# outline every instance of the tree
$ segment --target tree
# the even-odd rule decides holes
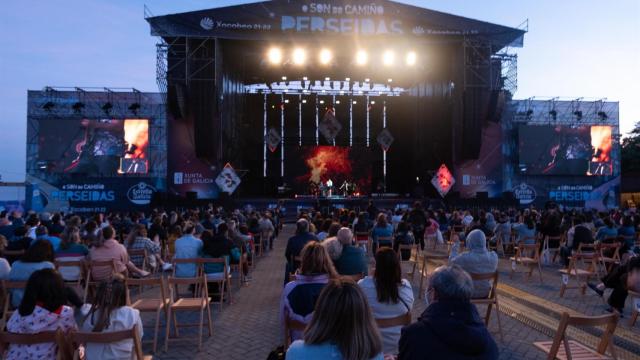
[[[635,173],[640,172],[640,122],[638,122],[628,136],[622,140],[621,158],[622,164],[622,173],[624,174]]]

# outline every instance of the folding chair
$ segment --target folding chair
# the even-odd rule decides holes
[[[135,256],[136,257],[142,257],[143,260],[141,266],[138,266],[138,264],[133,263],[142,270],[150,270],[152,273],[155,272],[156,268],[151,268],[149,265],[148,258],[148,254],[145,248],[139,248],[137,249],[127,249],[127,252],[129,256],[129,259],[131,259]]]
[[[628,290],[628,294],[631,299],[632,303],[632,308],[630,320],[630,326],[634,326],[640,313],[640,292],[636,292],[634,291]]]
[[[424,280],[428,275],[428,262],[429,260],[442,262],[443,264],[447,264],[449,259],[448,255],[440,254],[430,254],[424,253],[422,257],[422,266],[420,274],[419,296],[420,300],[424,295],[423,292]]]
[[[360,274],[348,275],[340,275],[340,279],[341,278],[345,280],[350,280],[356,283],[365,277],[364,276],[361,272]]]
[[[83,303],[87,303],[87,301],[90,290],[95,289],[100,282],[106,280],[110,278],[116,273],[116,269],[115,260],[102,260],[98,261],[94,260],[91,260],[87,262],[86,278]],[[93,273],[96,268],[110,268],[111,271],[109,276],[104,279],[100,279],[96,280]]]
[[[221,312],[223,307],[225,288],[229,299],[229,305],[232,301],[231,288],[230,290],[231,277],[229,273],[229,266],[226,258],[198,258],[197,261],[199,271],[199,275],[204,274],[208,283],[217,283],[219,288],[218,294],[219,296],[219,305]],[[223,272],[207,273],[204,270],[206,264],[222,264],[223,268]]]
[[[12,305],[12,290],[25,289],[27,281],[18,281],[2,280],[2,287],[4,298],[2,317],[0,323],[0,330],[5,328],[7,322],[10,317],[16,309]]]
[[[393,238],[390,236],[386,237],[380,236],[376,238],[377,244],[377,249],[379,249],[385,247],[392,248],[393,246]],[[382,244],[380,243],[384,242],[384,244]]]
[[[53,331],[45,331],[37,333],[13,333],[0,331],[0,355],[4,355],[5,352],[11,344],[18,345],[33,345],[45,343],[53,343],[57,345],[56,354],[56,359],[71,359],[72,355],[72,350],[65,339],[65,335],[61,329]]]
[[[563,245],[564,241],[564,235],[559,235],[557,236],[546,236],[545,235],[543,248],[549,251],[549,253],[553,252],[553,256],[551,260],[552,265],[555,262],[557,258],[560,253],[560,249]],[[558,247],[550,247],[550,245],[549,244],[553,241],[557,241],[558,245]]]
[[[513,274],[517,272],[517,265],[521,265],[529,267],[528,275],[527,279],[529,280],[532,276],[533,271],[536,266],[539,272],[540,282],[543,282],[541,270],[540,252],[540,248],[539,243],[536,242],[535,244],[526,244],[522,243],[516,248],[516,252],[514,256],[510,258],[511,263],[511,267],[510,278],[513,278]]]
[[[157,345],[160,323],[160,314],[164,312],[165,320],[165,324],[168,324],[169,314],[168,309],[170,302],[166,289],[164,280],[161,276],[156,278],[146,278],[142,279],[128,278],[126,280],[128,301],[131,307],[138,310],[142,313],[146,312],[156,314],[154,326],[153,349],[153,353],[156,353],[157,349]],[[152,286],[159,286],[160,297],[144,297],[142,292],[139,293],[140,297],[136,300],[132,302],[129,289],[132,286]]]
[[[620,264],[621,260],[620,253],[621,244],[617,242],[611,243],[606,243],[604,242],[599,245],[599,255],[598,259],[606,272],[610,271],[614,264]]]
[[[418,254],[417,245],[415,244],[411,245],[407,244],[400,244],[398,247],[397,255],[401,265],[401,269],[403,264],[408,264],[413,266],[411,272],[407,272],[407,275],[410,275],[412,280],[413,280],[418,261],[417,260]],[[402,254],[403,250],[408,251],[410,255],[408,260],[402,260]],[[414,253],[414,248],[415,250],[415,256]]]
[[[171,294],[170,298],[169,313],[165,337],[165,352],[168,351],[169,335],[172,323],[174,328],[176,338],[179,337],[179,327],[199,327],[198,340],[198,350],[202,350],[202,337],[204,322],[204,313],[207,312],[207,324],[209,336],[212,336],[213,330],[210,303],[210,299],[208,296],[208,292],[206,276],[202,275],[197,277],[187,278],[177,278],[170,275],[167,280],[169,285]],[[176,313],[181,311],[199,311],[200,314],[199,323],[195,324],[178,324]],[[187,298],[177,298],[177,294],[172,291],[177,285],[194,285],[194,296]]]
[[[498,254],[502,253],[502,256],[505,256],[505,250],[503,242],[503,235],[501,231],[498,231],[494,236],[496,240],[496,241],[495,245],[491,245],[491,242],[487,241],[487,247],[489,251],[494,250]]]
[[[567,289],[581,289],[581,295],[585,294],[588,281],[591,277],[597,276],[596,268],[597,266],[597,255],[592,253],[583,253],[577,252],[576,254],[571,256],[569,266],[567,269],[562,269],[558,270],[562,278],[562,285],[560,291],[560,297],[562,298]],[[578,284],[577,286],[569,286],[569,282],[571,278],[574,278]],[[585,266],[585,259],[589,263]],[[581,263],[581,267],[577,266]]]
[[[410,311],[402,315],[392,318],[376,318],[375,321],[379,329],[387,328],[391,327],[400,326],[405,326],[410,324],[412,319],[411,313]]]
[[[365,253],[368,253],[371,248],[371,244],[369,234],[368,232],[356,232],[354,238],[355,236],[355,240],[356,246],[363,247],[364,247],[365,251]]]
[[[291,331],[297,331],[301,332],[305,330],[307,324],[300,321],[294,320],[289,318],[288,314],[285,314],[284,327],[284,350],[286,351],[290,345],[292,341],[291,335]]]
[[[240,250],[241,254],[240,255],[240,259],[237,264],[229,264],[230,272],[230,279],[231,277],[232,279],[234,271],[238,273],[238,285],[240,288],[245,281],[245,275],[243,271],[243,266],[246,260],[248,262],[244,255],[245,254],[244,247],[241,247]],[[254,267],[250,266],[248,267],[251,269]]]
[[[488,326],[491,314],[492,306],[495,306],[496,310],[495,312],[497,319],[500,336],[501,341],[504,342],[503,334],[501,324],[500,312],[497,294],[497,288],[498,284],[499,272],[497,271],[493,273],[486,273],[482,274],[478,273],[469,273],[473,281],[480,281],[491,280],[491,288],[489,293],[486,298],[472,298],[471,301],[472,304],[481,305],[487,305],[487,310],[485,316],[485,326],[489,327]]]
[[[65,284],[71,284],[75,286],[78,291],[82,290],[82,284],[86,276],[86,262],[83,260],[55,260],[55,266],[58,271],[63,275],[65,269],[70,269],[67,271],[78,272],[78,276],[76,280],[72,279],[71,280],[63,278]]]
[[[547,353],[547,359],[550,360],[561,359],[559,360],[572,359],[578,360],[583,359],[617,359],[617,356],[612,338],[620,315],[616,313],[610,315],[598,316],[572,316],[565,312],[562,314],[558,328],[554,337],[553,341],[534,342],[534,346]],[[601,336],[601,339],[596,350],[594,350],[576,341],[566,339],[566,330],[569,325],[574,326],[601,326],[606,325],[605,330]],[[611,357],[605,355],[607,348],[610,351]]]
[[[146,356],[143,354],[141,340],[138,331],[138,325],[134,325],[131,329],[111,332],[73,332],[70,334],[72,342],[77,345],[84,344],[106,344],[120,342],[126,340],[133,340],[133,353],[138,360],[151,360],[152,356]],[[77,349],[73,359],[79,359],[79,352]]]

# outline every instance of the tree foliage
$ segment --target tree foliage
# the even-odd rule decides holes
[[[622,162],[622,173],[624,174],[640,172],[640,122],[638,122],[628,136],[622,140],[621,158]]]

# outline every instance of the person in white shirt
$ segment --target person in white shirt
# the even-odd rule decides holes
[[[367,299],[375,319],[388,319],[397,317],[405,314],[411,311],[413,305],[414,299],[412,288],[410,282],[402,278],[401,266],[396,253],[390,248],[381,248],[376,252],[375,259],[376,267],[372,276],[368,276],[358,282],[359,285]],[[379,329],[383,342],[383,350],[384,354],[394,355],[398,353],[398,342],[400,338],[402,326],[397,326]]]
[[[143,327],[139,311],[131,307],[126,305],[126,286],[124,277],[119,274],[115,274],[112,279],[102,282],[98,287],[96,297],[97,301],[87,310],[88,304],[83,310],[86,314],[80,327],[83,332],[112,332],[130,329],[137,325],[138,336],[142,339],[143,333]],[[125,340],[118,342],[105,344],[89,343],[85,344],[85,359],[95,359],[112,360],[131,359],[134,351],[133,344],[133,340]]]

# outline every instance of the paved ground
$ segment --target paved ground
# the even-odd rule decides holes
[[[275,244],[274,250],[258,260],[249,286],[241,287],[234,280],[233,289],[233,304],[226,304],[221,313],[218,306],[212,306],[213,312],[214,333],[212,337],[205,337],[202,352],[197,350],[197,333],[195,329],[181,330],[180,340],[172,341],[168,353],[160,351],[154,355],[160,359],[185,359],[189,358],[238,359],[244,360],[265,359],[270,350],[282,343],[282,335],[278,320],[278,310],[284,274],[284,248],[292,228],[287,227]],[[501,272],[499,298],[502,306],[501,317],[504,340],[500,340],[495,312],[492,316],[489,327],[500,347],[500,359],[545,359],[544,354],[532,345],[533,341],[550,340],[562,311],[593,315],[602,313],[606,307],[600,298],[588,292],[584,296],[575,290],[568,292],[563,299],[559,298],[560,277],[557,273],[557,265],[543,269],[543,285],[537,276],[526,282],[520,273],[509,279],[510,261],[502,259],[500,265]],[[640,359],[640,327],[637,323],[633,329],[628,326],[629,307],[625,310],[627,317],[620,322],[616,334],[616,344],[620,346],[620,359]],[[572,336],[586,343],[598,341],[599,333],[588,330],[572,329]],[[414,321],[426,306],[423,300],[418,299],[419,277],[417,273],[413,281],[416,301],[413,311]],[[180,322],[197,320],[197,314],[182,314],[179,318]],[[150,339],[152,329],[148,327],[145,331],[145,340]],[[144,315],[145,324],[153,324],[153,319]],[[145,353],[151,353],[151,344],[145,344]],[[479,311],[484,312],[482,306]]]

